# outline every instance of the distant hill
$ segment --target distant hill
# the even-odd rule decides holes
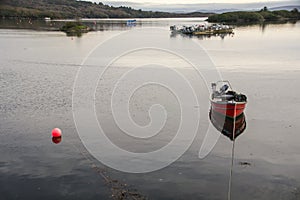
[[[85,1],[67,0],[0,0],[0,17],[5,18],[29,18],[36,19],[48,17],[57,19],[76,18],[151,18],[174,17],[205,17],[211,15],[208,13],[195,12],[191,13],[177,13],[161,12],[143,11],[140,9],[134,9],[130,7],[120,6],[121,7],[116,7],[105,5],[102,3],[94,3]]]
[[[288,5],[290,6],[286,6],[272,7],[268,9],[272,11],[281,10],[286,10],[290,11],[294,9],[294,8],[298,8],[296,9],[300,10],[300,5]]]
[[[220,3],[215,3],[216,1],[203,1],[205,2],[199,0],[197,4],[195,1],[183,1],[180,3],[171,3],[171,1],[163,1],[159,2],[152,0],[150,0],[146,3],[139,2],[138,0],[132,1],[127,0],[121,1],[109,0],[105,0],[105,3],[110,5],[117,6],[117,7],[123,5],[129,6],[136,9],[142,9],[148,11],[157,11],[177,13],[188,13],[192,12],[213,13],[220,13],[236,11],[255,11],[260,9],[266,6],[272,10],[272,8],[290,6],[296,7],[292,5],[294,5],[298,8],[300,5],[300,0],[286,0],[266,1],[268,0],[260,1],[251,1],[247,3],[241,0],[239,3],[221,3],[221,1],[218,1]]]
[[[257,8],[253,8],[245,6],[245,8],[223,8],[207,10],[203,9],[199,10],[196,11],[200,12],[202,12],[209,13],[207,12],[220,13],[230,12],[243,11],[254,11],[258,10]],[[268,8],[268,10],[273,11],[285,10],[290,11],[296,8],[296,9],[300,10],[300,5],[290,5],[286,6],[282,6],[272,7]]]

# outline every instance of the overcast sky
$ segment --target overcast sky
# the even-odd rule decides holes
[[[125,0],[127,1],[121,0],[113,0],[116,2],[130,2],[137,3],[156,4],[190,4],[209,3],[241,3],[260,2],[274,2],[279,0],[168,0],[164,1],[160,0]],[[101,2],[106,2],[105,0]]]
[[[235,10],[254,10],[264,7],[262,6],[272,7],[276,7],[292,5],[300,5],[300,0],[164,0],[166,1],[158,0],[87,0],[85,1],[102,2],[107,5],[120,6],[129,6],[136,9],[150,10],[157,11],[181,12],[202,11],[213,11],[220,10],[224,11],[232,9]]]

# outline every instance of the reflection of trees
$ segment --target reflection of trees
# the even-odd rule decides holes
[[[266,29],[269,25],[277,25],[290,24],[294,26],[295,26],[295,25],[297,22],[297,20],[286,20],[284,21],[280,21],[268,22],[260,23],[259,26],[261,29],[262,33],[264,33]],[[255,24],[251,24],[249,25],[256,26],[256,24]]]
[[[267,25],[266,23],[264,23],[260,24],[260,26],[263,34],[265,31],[265,29]]]
[[[48,21],[42,20],[20,19],[0,19],[0,27],[3,28],[9,28],[26,29],[37,30],[54,31],[58,31],[62,28],[61,27],[65,25],[65,21]],[[91,20],[89,21],[81,21],[79,22],[90,28],[90,30],[100,31],[113,30],[126,30],[132,27],[130,27],[126,25],[126,20],[111,21]],[[142,22],[138,22],[134,25],[139,27],[142,26]]]

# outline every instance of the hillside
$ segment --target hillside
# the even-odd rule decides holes
[[[180,14],[180,13],[157,12],[137,10],[127,7],[122,6],[120,7],[116,7],[105,5],[102,3],[95,3],[83,1],[69,0],[0,0],[0,17],[5,18],[31,18],[36,19],[48,17],[56,19],[75,18],[150,18],[173,17],[206,17],[210,14],[197,12]]]

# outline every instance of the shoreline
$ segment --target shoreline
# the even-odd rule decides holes
[[[14,29],[44,31],[60,31],[61,27],[65,25],[66,22],[75,22],[77,19],[55,19],[51,20],[37,19],[31,20],[33,19],[27,19],[9,18],[3,19],[3,17],[0,21],[0,29]],[[110,29],[108,28],[116,25],[120,25],[120,27],[126,27],[126,22],[131,18],[115,18],[111,19],[93,18],[92,19],[88,18],[80,19],[80,22],[88,26],[96,31],[102,31]],[[136,28],[143,24],[149,22],[157,21],[158,22],[166,22],[166,27],[169,24],[175,23],[178,21],[197,24],[198,23],[202,23],[206,22],[212,24],[215,22],[209,22],[205,21],[208,17],[193,17],[191,18],[136,18]],[[241,23],[228,23],[229,25],[233,25],[237,27],[250,26],[256,26],[254,25],[264,26],[270,24],[288,24],[286,23],[296,24],[299,20],[284,20],[282,21],[271,21],[263,22]],[[95,29],[94,25],[95,26],[102,25],[107,25],[107,27],[100,27]]]

